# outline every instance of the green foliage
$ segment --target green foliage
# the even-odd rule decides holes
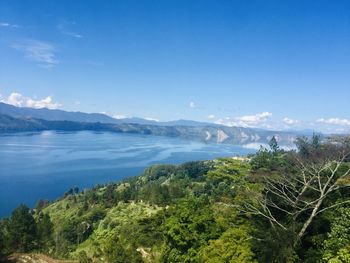
[[[28,207],[24,205],[21,205],[13,211],[8,223],[7,229],[8,233],[9,243],[13,251],[26,252],[33,250],[35,247],[35,242],[37,235],[37,230],[35,221]]]
[[[169,210],[170,216],[168,216],[164,224],[164,233],[165,237],[163,251],[163,259],[167,262],[195,262],[198,258],[198,252],[200,248],[206,245],[210,239],[218,238],[221,233],[220,225],[216,224],[214,213],[209,204],[208,199],[204,198],[194,199],[196,198],[189,198]]]
[[[137,251],[132,251],[130,248],[126,247],[124,243],[120,238],[119,236],[115,234],[105,241],[103,248],[103,249],[106,259],[107,262],[120,263],[128,262],[133,263],[143,262],[140,255],[135,253]]]
[[[2,258],[5,254],[5,247],[6,249],[5,242],[4,225],[4,223],[1,219],[0,222],[0,262]]]
[[[244,162],[229,158],[224,158],[226,159],[220,159],[213,170],[208,171],[208,179],[210,179],[212,183],[224,182],[224,183],[228,184],[235,183],[239,183],[239,182],[243,177],[247,175],[250,170],[250,166],[248,162]]]
[[[39,212],[50,203],[48,202],[50,201],[41,199],[37,202],[35,209],[36,208],[37,211]]]
[[[91,209],[90,210],[85,217],[87,223],[92,224],[101,220],[106,216],[106,210],[100,207],[96,206]]]
[[[41,213],[39,216],[37,220],[37,238],[39,247],[43,249],[43,250],[47,250],[53,246],[53,223],[52,223],[49,215]]]
[[[234,196],[237,190],[243,184],[245,184],[245,177],[249,174],[250,166],[248,162],[244,161],[244,162],[236,160],[229,158],[220,159],[213,170],[210,170],[207,175],[206,182],[205,193],[208,194],[218,201],[226,202],[230,202]]]
[[[325,256],[325,260],[329,263],[350,263],[350,245],[347,246],[343,248],[339,249],[339,251],[337,251],[336,255],[331,256],[333,257],[328,257],[328,255]]]
[[[144,175],[147,180],[153,180],[151,181],[157,180],[163,177],[169,177],[169,175],[174,174],[176,170],[176,166],[172,165],[167,165],[161,164],[163,165],[154,165],[148,168],[144,171]]]
[[[276,152],[277,154],[279,150],[279,146],[277,140],[275,136],[273,136],[269,142],[269,145],[272,152],[276,154]]]
[[[249,160],[239,160],[228,158],[211,161],[191,162],[179,165],[156,165],[149,168],[140,176],[127,179],[122,182],[100,185],[80,193],[79,188],[71,188],[60,200],[51,203],[39,201],[34,213],[22,205],[14,211],[11,217],[0,221],[0,253],[7,254],[16,251],[42,251],[61,258],[77,259],[81,263],[96,262],[248,262],[278,263],[293,262],[320,262],[322,258],[326,262],[349,262],[350,226],[350,213],[346,207],[338,211],[318,215],[309,227],[303,239],[295,247],[296,231],[310,211],[304,211],[295,219],[275,209],[272,214],[288,228],[283,229],[273,225],[269,219],[253,212],[244,210],[242,204],[246,203],[254,205],[268,194],[263,178],[276,178],[282,175],[294,176],[296,174],[294,157],[315,164],[337,153],[335,147],[322,144],[319,137],[315,137],[311,140],[303,139],[298,141],[299,152],[286,152],[279,149],[276,138],[272,138],[269,150],[263,148]],[[350,194],[342,188],[350,183],[347,178],[337,182],[339,187],[323,204],[330,205],[350,200]],[[275,195],[270,201],[286,209],[286,203]],[[343,174],[350,166],[346,163],[339,168]],[[306,198],[312,198],[314,193],[309,191]]]
[[[78,255],[78,262],[81,263],[92,263],[92,259],[88,257],[85,251],[80,251]]]
[[[324,242],[324,252],[323,259],[329,262],[350,262],[350,208],[347,207],[339,209],[337,217],[333,218],[331,226],[331,231],[328,235],[328,238]]]
[[[53,225],[50,218],[47,214],[40,213],[36,219],[33,217],[32,212],[26,205],[21,205],[12,212],[11,218],[0,221],[0,256],[14,252],[29,252],[38,249],[44,251],[48,251],[53,245],[52,233],[53,229]]]
[[[287,263],[298,262],[298,257],[293,245],[295,238],[295,234],[293,229],[289,229],[285,230],[277,228],[272,227],[265,223],[260,225],[257,229],[255,233],[256,238],[254,244],[254,248],[256,252],[259,262],[268,263]]]
[[[296,145],[298,149],[299,154],[304,157],[309,157],[312,153],[316,151],[322,147],[321,141],[321,137],[319,135],[313,134],[311,141],[309,138],[305,137],[301,137],[297,138],[296,143]]]
[[[269,150],[263,147],[260,148],[258,152],[254,155],[250,162],[251,166],[254,171],[258,171],[258,170],[270,173],[270,172],[274,172],[278,170],[280,170],[288,166],[288,163],[286,159],[283,151],[278,150],[278,146],[277,146],[272,145],[273,149],[269,151]],[[288,170],[291,167],[287,167]]]
[[[320,143],[320,137],[314,135],[312,139],[299,138],[297,142],[298,152],[293,151],[287,152],[262,149],[253,157],[251,162],[254,175],[249,177],[262,186],[262,188],[250,189],[245,197],[249,200],[243,207],[253,214],[253,220],[263,222],[256,228],[264,230],[259,238],[265,242],[256,245],[259,262],[295,262],[299,260],[303,262],[321,262],[322,244],[326,237],[328,223],[329,219],[323,218],[323,212],[336,207],[341,202],[350,202],[348,192],[342,188],[348,185],[348,174],[349,163],[343,163],[349,150],[348,145],[340,143]],[[337,254],[339,250],[335,250],[333,255]],[[265,228],[271,224],[273,227]],[[338,236],[335,240],[339,240]]]
[[[251,263],[258,262],[255,260],[255,256],[252,250],[252,238],[249,232],[250,230],[248,227],[241,226],[237,228],[232,228],[227,231],[218,239],[213,240],[209,241],[209,245],[203,248],[200,252],[200,261],[210,263],[227,263],[225,262],[234,263],[238,262],[245,263]]]

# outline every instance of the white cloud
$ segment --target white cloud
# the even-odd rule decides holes
[[[49,96],[43,99],[36,100],[31,98],[26,97],[19,93],[15,92],[13,92],[6,98],[1,100],[1,103],[2,102],[13,105],[19,107],[23,107],[38,108],[36,109],[41,108],[56,109],[62,106],[61,104],[53,101],[52,96]]]
[[[51,44],[42,41],[34,40],[27,40],[20,43],[13,44],[11,47],[24,53],[26,57],[33,61],[38,62],[41,66],[49,68],[60,63],[59,62],[56,58],[56,53],[57,51],[55,47]]]
[[[125,119],[128,117],[125,115],[115,114],[111,116],[114,118],[117,119]]]
[[[290,125],[300,124],[299,123],[299,121],[297,120],[286,117],[283,119],[283,121],[284,123]]]
[[[333,118],[326,119],[322,118],[319,119],[315,121],[319,123],[321,123],[335,125],[348,126],[350,126],[350,121],[349,119]]]
[[[215,119],[215,115],[211,114],[212,115],[208,115],[207,118],[211,120],[214,119]]]
[[[119,119],[124,119],[129,118],[129,116],[121,114],[115,114],[110,116],[114,117],[112,118]],[[144,117],[143,119],[145,120],[159,122],[160,120],[156,118],[150,117]]]
[[[272,113],[268,112],[261,112],[263,113],[258,113],[254,115],[248,115],[237,117],[231,118],[227,117],[224,119],[218,119],[215,123],[224,125],[229,126],[251,127],[258,128],[265,128],[269,129],[273,128],[271,125],[266,122],[272,117]]]
[[[263,112],[253,115],[248,115],[236,118],[238,119],[238,120],[246,123],[257,124],[265,121],[272,116],[272,113],[268,112]]]
[[[35,108],[41,108],[56,109],[62,106],[60,103],[54,102],[51,96],[49,96],[43,99],[39,100],[28,99],[26,102],[26,106],[28,107]]]
[[[13,92],[15,93],[11,93],[7,99],[1,101],[9,104],[10,104],[14,106],[20,107],[24,105],[25,101],[25,98],[19,93]]]
[[[146,120],[159,122],[160,120],[155,118],[149,117],[145,117],[144,119]]]

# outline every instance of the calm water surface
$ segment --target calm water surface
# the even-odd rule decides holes
[[[0,217],[7,216],[21,202],[33,207],[38,199],[55,199],[63,195],[63,193],[73,186],[77,186],[81,189],[90,187],[98,183],[103,183],[120,180],[126,177],[138,175],[149,165],[157,163],[170,163],[175,164],[193,160],[202,160],[228,156],[243,155],[256,151],[255,149],[240,146],[207,144],[174,138],[128,134],[81,132],[68,133],[50,132],[43,132],[39,133],[28,133],[0,135]]]

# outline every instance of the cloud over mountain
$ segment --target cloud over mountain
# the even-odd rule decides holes
[[[333,125],[350,126],[350,121],[349,119],[333,118],[324,119],[326,118],[321,118],[316,121],[319,123],[329,124]]]
[[[293,125],[301,123],[297,120],[286,117],[284,119],[283,117],[283,122],[288,125]]]
[[[264,127],[265,128],[269,128],[269,126],[266,122],[271,119],[272,115],[272,113],[268,112],[262,112],[252,115],[246,115],[238,117],[232,117],[234,118],[227,117],[223,119],[218,119],[215,123],[224,125],[228,126],[232,126],[249,127],[260,128]]]
[[[23,96],[22,94],[15,92],[13,92],[6,98],[1,99],[0,101],[14,106],[21,107],[27,107],[39,109],[40,108],[56,109],[62,106],[63,105],[57,102],[54,102],[52,96],[46,96],[48,97],[42,99],[38,99],[38,100]]]

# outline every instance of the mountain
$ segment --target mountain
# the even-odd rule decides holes
[[[221,143],[236,144],[267,143],[274,135],[280,143],[289,145],[294,141],[297,135],[295,133],[260,130],[238,127],[232,127],[213,125],[192,126],[178,125],[172,126],[162,125],[127,123],[111,123],[91,122],[59,121],[51,121],[27,117],[15,118],[11,116],[0,114],[0,133],[36,131],[52,130],[65,131],[81,131],[85,130],[96,131],[102,131],[122,133],[131,133],[151,135],[175,137],[211,143]]]
[[[210,124],[208,123],[199,122],[187,120],[181,120],[165,122],[159,122],[154,120],[150,120],[136,117],[119,119],[113,118],[105,114],[99,113],[70,112],[62,110],[53,110],[45,108],[36,109],[32,108],[24,107],[18,107],[4,103],[0,102],[0,114],[10,116],[16,118],[30,118],[46,120],[51,121],[71,121],[75,122],[98,123],[96,122],[105,123],[109,123],[113,124],[122,123],[129,123],[147,125],[151,125],[174,126],[176,125],[181,126],[204,126]]]
[[[52,121],[63,121],[86,122],[91,122],[112,123],[120,123],[120,121],[104,114],[96,113],[69,112],[61,110],[53,110],[45,108],[38,109],[23,107],[18,107],[0,102],[0,114],[11,116],[16,118],[20,117],[21,118],[34,118]]]
[[[209,126],[207,125],[214,126],[220,126],[212,123],[202,122],[201,122],[189,120],[185,120],[181,119],[179,120],[164,122],[157,123],[166,126]]]
[[[6,115],[4,115],[0,114],[0,132],[11,132],[32,131],[37,131],[44,130],[47,128],[42,124],[40,122],[33,119],[28,119],[16,118]]]
[[[22,107],[18,107],[0,102],[0,132],[14,132],[37,131],[49,130],[72,131],[81,131],[83,130],[146,134],[175,137],[213,143],[246,144],[256,144],[267,143],[274,135],[281,144],[291,145],[296,137],[304,135],[309,136],[311,132],[287,131],[274,131],[258,129],[238,127],[230,127],[209,123],[186,120],[179,120],[164,122],[139,118],[135,117],[122,119],[116,119],[104,114],[96,113],[70,112],[59,110],[53,110],[45,108],[37,109]]]

